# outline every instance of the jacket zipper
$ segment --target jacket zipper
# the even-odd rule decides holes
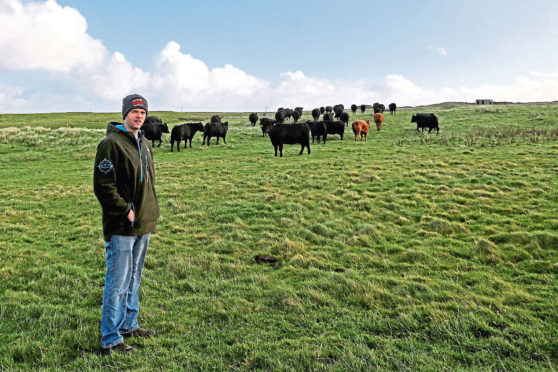
[[[140,142],[139,136],[137,139],[134,135],[135,140],[136,138],[136,143],[138,148],[140,164],[140,182],[143,182],[143,171],[142,158],[142,154]]]
[[[145,156],[145,160],[146,176],[146,183],[150,182],[149,181],[149,176],[148,159],[148,155],[146,152]]]

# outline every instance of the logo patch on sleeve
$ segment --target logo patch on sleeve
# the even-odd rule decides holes
[[[107,174],[113,169],[113,165],[109,160],[105,158],[98,164],[98,168],[102,173],[106,175]]]

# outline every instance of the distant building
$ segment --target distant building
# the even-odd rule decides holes
[[[492,104],[494,103],[493,99],[477,99],[476,102],[476,104]]]

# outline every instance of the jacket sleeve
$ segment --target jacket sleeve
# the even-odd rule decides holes
[[[98,145],[95,161],[93,180],[94,186],[94,192],[102,207],[104,212],[110,215],[117,216],[126,216],[132,208],[131,204],[126,201],[119,193],[116,180],[117,174],[114,164],[118,164],[118,154],[115,150],[111,141],[103,141]]]

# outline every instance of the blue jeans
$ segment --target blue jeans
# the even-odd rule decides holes
[[[101,344],[103,348],[109,348],[118,344],[124,340],[122,334],[131,332],[139,328],[137,319],[139,308],[139,296],[138,291],[140,284],[142,272],[150,238],[150,233],[138,236],[129,236],[113,235],[110,242],[106,242],[106,264],[107,268],[105,280],[105,285],[102,310],[101,329]]]

